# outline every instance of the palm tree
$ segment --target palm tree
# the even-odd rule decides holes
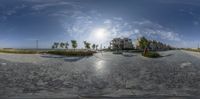
[[[68,49],[69,43],[67,41],[65,44],[65,48]]]
[[[90,43],[89,43],[86,41],[84,41],[84,44],[86,49],[90,49]]]
[[[76,49],[78,45],[77,46],[77,41],[75,40],[71,40],[72,46],[74,49],[75,52],[75,48]]]
[[[139,45],[141,49],[144,49],[148,47],[149,46],[149,42],[145,37],[141,37],[139,41]]]
[[[52,45],[52,49],[55,49],[55,45]]]
[[[61,42],[60,45],[61,48],[65,48],[65,43]]]
[[[58,48],[59,46],[59,42],[54,42],[53,46],[55,47],[53,48]]]
[[[146,55],[148,52],[148,50],[150,43],[151,42],[144,37],[141,37],[139,40],[139,44],[140,48],[144,50],[143,54]]]

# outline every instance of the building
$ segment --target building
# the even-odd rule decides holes
[[[132,40],[128,38],[121,38],[123,39],[119,38],[114,38],[110,43],[110,48],[113,49],[133,49],[133,47]]]

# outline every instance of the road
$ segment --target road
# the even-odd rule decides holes
[[[184,51],[178,51],[173,51],[159,52],[163,57],[153,59],[151,58],[146,58],[142,56],[138,53],[124,53],[124,55],[115,55],[109,52],[98,53],[93,56],[89,57],[67,57],[52,55],[30,55],[0,54],[0,97],[65,97],[88,96],[108,96],[112,97],[125,96],[145,96],[149,95],[166,96],[200,96],[200,54],[192,52]]]

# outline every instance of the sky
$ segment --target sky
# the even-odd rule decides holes
[[[154,39],[173,46],[176,47],[190,47],[195,48],[200,42],[200,0],[0,0],[0,48],[35,48],[36,44],[35,43],[38,39],[40,48],[51,48],[53,42],[69,42],[73,39],[77,40],[79,48],[83,48],[83,41],[87,41],[92,43],[101,44],[106,47],[112,39],[118,37],[128,37],[135,41],[140,37],[144,36],[149,39]],[[94,35],[100,30],[104,30],[104,34],[101,38]]]

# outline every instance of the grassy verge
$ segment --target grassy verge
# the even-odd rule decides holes
[[[72,56],[91,56],[96,52],[92,51],[49,51],[45,53],[57,55]]]
[[[20,54],[35,54],[40,53],[38,51],[34,50],[20,50],[12,49],[6,50],[8,49],[0,49],[0,53],[7,53]]]
[[[144,53],[142,53],[142,56],[150,58],[157,58],[162,56],[158,53],[156,52],[149,52],[144,55]]]
[[[94,51],[73,51],[59,50],[51,50],[53,51],[46,50],[40,51],[42,50],[30,50],[16,49],[0,49],[0,53],[4,53],[19,54],[45,54],[43,53],[50,54],[58,55],[71,56],[90,56],[94,54],[96,52]]]
[[[200,52],[200,49],[183,49],[187,51]]]

